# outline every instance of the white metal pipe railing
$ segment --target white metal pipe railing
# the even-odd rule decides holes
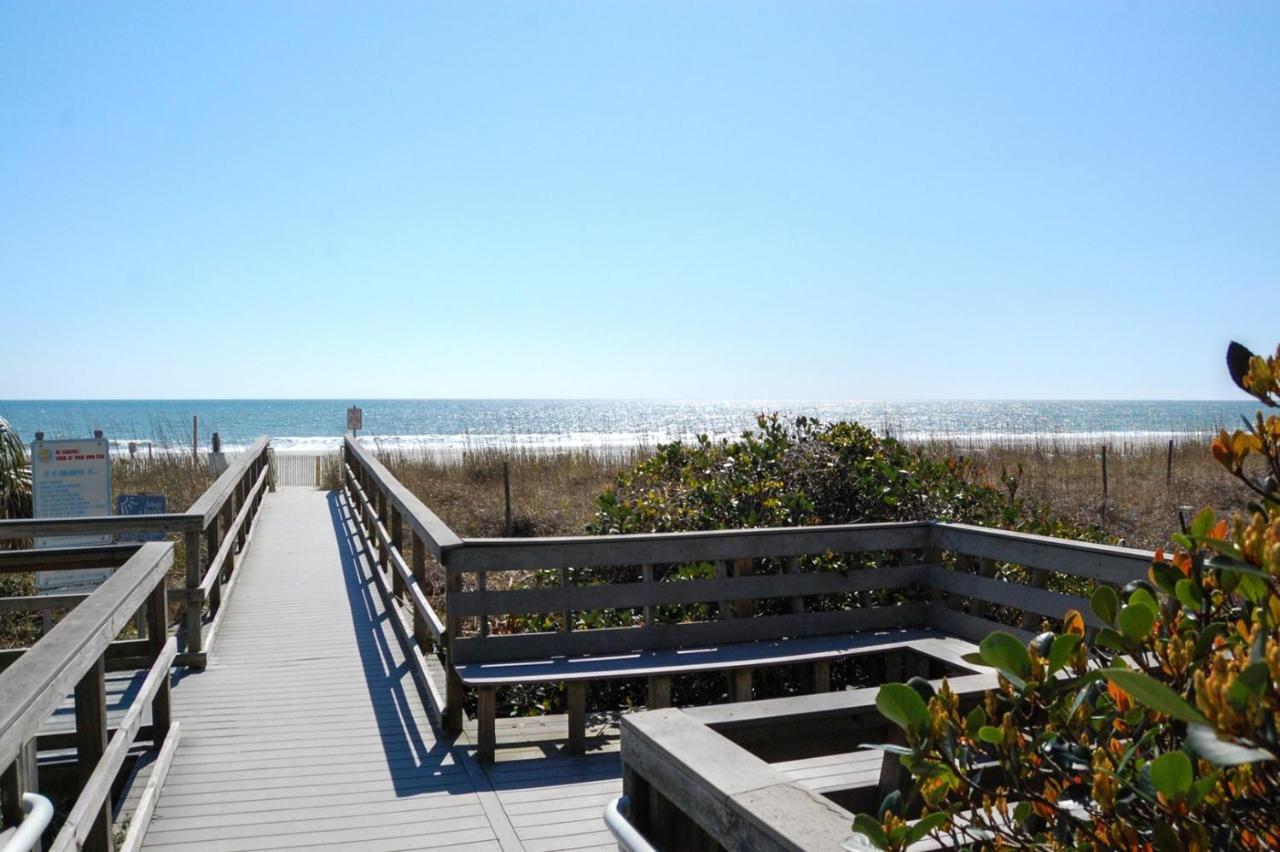
[[[656,852],[656,850],[627,819],[625,814],[629,808],[629,799],[625,796],[621,796],[607,803],[604,812],[604,819],[606,826],[617,841],[620,848],[626,852]]]
[[[50,823],[54,812],[52,803],[46,797],[33,793],[25,793],[21,798],[26,815],[15,833],[8,839],[0,852],[28,852],[38,845],[43,833]]]

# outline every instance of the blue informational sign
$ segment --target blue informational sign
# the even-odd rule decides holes
[[[167,501],[165,495],[143,494],[121,494],[116,496],[116,515],[131,515],[162,514],[167,512]],[[117,541],[124,542],[164,541],[166,536],[161,532],[136,532],[117,534]]]

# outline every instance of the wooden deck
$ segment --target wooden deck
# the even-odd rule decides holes
[[[143,844],[145,849],[224,850],[291,848],[569,850],[614,847],[600,817],[606,802],[622,791],[616,739],[595,737],[596,751],[581,759],[555,755],[560,746],[546,741],[499,749],[499,762],[486,770],[474,759],[468,736],[449,742],[428,714],[397,639],[385,612],[342,497],[310,490],[284,489],[265,498],[261,520],[206,670],[179,676],[173,695],[175,718],[182,720],[182,738]],[[500,737],[530,737],[530,726],[510,724]],[[540,724],[546,736],[555,736],[565,722],[552,718]]]

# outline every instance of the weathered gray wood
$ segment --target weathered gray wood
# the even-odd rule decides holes
[[[741,702],[750,701],[752,697],[752,676],[753,670],[749,667],[730,670],[729,675],[729,694],[731,702]]]
[[[228,563],[237,548],[242,548],[247,538],[247,526],[260,494],[266,486],[268,470],[263,468],[248,493],[247,499],[239,503],[239,509],[230,526],[223,534],[215,553],[211,550],[199,587],[206,594],[221,581],[228,568]]]
[[[768,558],[831,552],[847,553],[920,547],[931,525],[924,523],[895,523],[705,531],[701,532],[565,537],[547,537],[528,539],[467,539],[464,547],[452,552],[444,562],[447,572],[530,570],[566,567],[688,563],[721,559]]]
[[[186,652],[200,654],[203,650],[204,589],[202,584],[203,574],[203,563],[201,553],[201,535],[197,532],[187,532],[184,537],[184,564],[186,585],[189,595],[185,610],[185,632]]]
[[[72,594],[25,596],[0,598],[0,612],[29,612],[45,610],[71,609],[88,597],[88,593]]]
[[[172,545],[165,543],[149,543],[141,546],[136,554],[101,585],[97,591],[63,618],[45,637],[0,675],[0,694],[7,698],[0,706],[0,767],[14,760],[22,745],[36,736],[42,723],[105,651],[113,638],[147,600],[172,563]]]
[[[837,849],[850,832],[853,814],[792,781],[787,776],[678,710],[662,710],[623,717],[622,759],[627,768],[642,778],[724,848],[747,850]]]
[[[1084,598],[1016,583],[975,575],[957,573],[943,568],[936,567],[929,572],[929,583],[933,587],[940,590],[970,597],[976,601],[986,602],[1029,611],[1060,620],[1068,609],[1076,609],[1084,615],[1087,625],[1101,626]],[[1038,618],[1032,627],[1038,626]]]
[[[147,642],[154,662],[163,658],[170,643],[168,632],[168,606],[165,586],[163,582],[156,586],[150,597],[147,610]],[[167,736],[172,724],[171,705],[171,685],[168,678],[161,678],[157,685],[156,693],[151,706],[153,740],[161,743]]]
[[[935,605],[929,612],[929,623],[938,629],[977,643],[994,631],[1004,631],[1026,641],[1032,638],[1034,634],[1022,628],[1008,625]]]
[[[434,557],[439,560],[444,553],[461,545],[461,540],[424,504],[395,479],[377,459],[356,440],[349,437],[344,440],[348,457],[384,488],[391,502],[404,516],[410,525],[423,540]]]
[[[659,648],[692,648],[731,643],[752,642],[787,637],[816,636],[922,625],[926,614],[924,604],[908,604],[903,606],[830,611],[675,624],[661,624],[650,627],[606,628],[570,633],[535,633],[452,639],[451,647],[455,664],[551,658],[560,655],[615,654]]]
[[[636,678],[748,667],[801,664],[862,654],[883,653],[907,646],[928,645],[942,635],[930,630],[904,628],[817,637],[738,643],[685,650],[661,649],[596,657],[567,657],[505,663],[459,664],[455,671],[469,684],[564,682],[580,679]]]
[[[225,470],[211,486],[191,505],[186,514],[200,517],[198,529],[202,529],[208,525],[216,514],[222,510],[224,503],[234,495],[242,479],[266,469],[265,456],[270,441],[266,435],[262,435]]]
[[[20,745],[16,759],[7,764],[0,775],[0,819],[6,825],[16,825],[21,822],[24,816],[22,797],[23,793],[36,793],[40,791],[38,772],[38,758],[37,743],[34,738]]]
[[[144,681],[135,700],[121,721],[110,741],[106,746],[67,816],[65,824],[51,845],[53,852],[72,849],[88,848],[111,849],[113,842],[110,820],[110,795],[113,784],[139,731],[145,708],[153,699],[161,681],[168,681],[170,668],[176,654],[176,643],[171,639]]]
[[[926,581],[926,566],[913,565],[897,567],[789,574],[725,577],[704,580],[603,584],[597,585],[485,591],[461,591],[447,597],[447,609],[461,617],[510,613],[550,613],[569,609],[578,611],[648,607],[724,601],[725,613],[731,612],[734,600],[791,597],[799,595],[839,594],[857,591],[906,588]]]
[[[671,677],[667,675],[649,675],[647,681],[647,698],[646,705],[647,709],[661,709],[671,706]]]
[[[938,540],[940,548],[979,557],[1070,574],[1122,585],[1133,579],[1144,578],[1154,554],[1149,551],[1058,539],[1022,533],[959,524],[938,524]]]
[[[143,839],[149,826],[161,788],[167,779],[174,755],[180,742],[181,732],[180,722],[175,722],[164,737],[159,738],[163,743],[152,766],[142,794],[130,820],[127,832],[119,848],[119,852],[136,852],[141,848]]]
[[[185,512],[142,515],[60,518],[12,519],[0,520],[0,540],[27,538],[40,536],[106,534],[129,532],[183,532],[201,528],[200,520]],[[94,548],[110,547],[110,545],[101,545]],[[69,551],[74,548],[61,548]]]
[[[92,546],[13,550],[0,550],[0,573],[26,573],[38,570],[43,571],[74,570],[86,568],[119,567],[138,550],[139,544],[113,544]]]
[[[573,755],[582,755],[585,751],[586,723],[586,683],[580,680],[569,683],[567,688],[568,744],[568,752]]]
[[[91,780],[96,767],[106,750],[108,741],[105,678],[105,669],[102,658],[98,658],[78,683],[75,690],[76,740],[77,768],[82,790]],[[83,828],[86,849],[107,850],[112,849],[111,813],[110,802],[104,801],[86,815],[86,824]]]
[[[491,763],[494,759],[496,743],[494,733],[496,714],[496,696],[494,687],[482,687],[477,692],[477,723],[478,729],[477,758],[483,763]]]

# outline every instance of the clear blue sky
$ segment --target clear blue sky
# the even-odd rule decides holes
[[[1220,357],[1231,337],[1267,350],[1280,338],[1280,4],[1270,2],[772,3],[58,3],[0,3],[0,281],[7,307],[0,343],[0,398],[52,397],[641,396],[708,398],[1235,398]]]

